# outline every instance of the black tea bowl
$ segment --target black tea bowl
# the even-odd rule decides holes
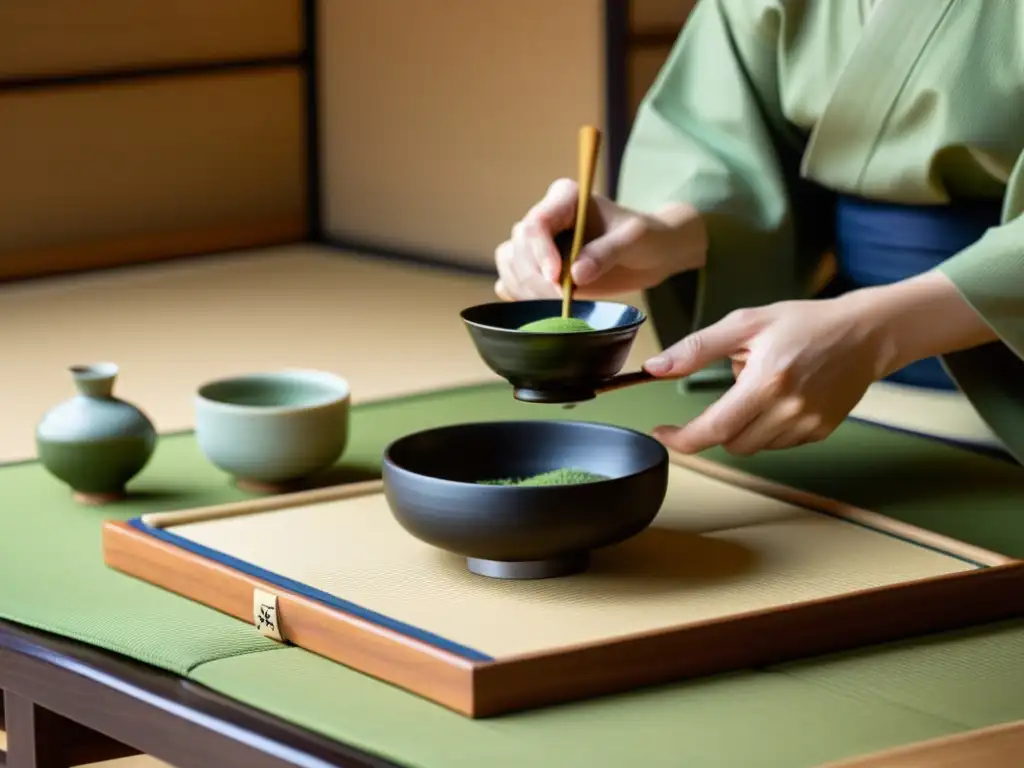
[[[580,572],[588,567],[592,550],[621,542],[642,532],[656,517],[667,493],[669,459],[665,447],[648,435],[621,427],[576,421],[509,421],[460,424],[431,429],[399,438],[387,447],[382,460],[385,496],[393,516],[407,532],[426,543],[466,558],[469,570],[480,575],[506,579],[547,578]],[[525,486],[484,484],[480,481],[530,477],[558,469],[577,469],[603,476],[609,479],[575,485]]]
[[[561,315],[561,300],[534,300],[528,301],[487,303],[467,308],[461,312],[461,317],[481,358],[490,369],[513,385],[517,400],[539,403],[575,403],[591,399],[615,377],[625,364],[638,331],[647,318],[644,311],[626,304],[603,301],[572,301],[570,316],[587,321],[595,330],[572,333],[541,333],[517,330],[528,322]]]

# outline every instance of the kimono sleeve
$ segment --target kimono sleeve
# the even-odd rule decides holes
[[[776,4],[755,0],[700,0],[664,66],[640,106],[624,154],[617,200],[625,206],[651,213],[670,203],[690,203],[704,215],[709,238],[706,266],[697,272],[680,273],[646,294],[661,345],[669,345],[691,331],[714,322],[735,309],[803,296],[832,233],[811,231],[832,219],[822,213],[821,191],[813,192],[799,178],[799,162],[805,139],[783,118],[779,96],[779,36],[783,20]]]
[[[1011,175],[1004,204],[1003,223],[991,229],[979,240],[938,267],[956,286],[963,297],[998,335],[999,341],[942,357],[945,366],[978,413],[1018,461],[1024,463],[1024,215],[1024,154]]]

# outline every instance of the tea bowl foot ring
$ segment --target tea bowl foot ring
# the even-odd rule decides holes
[[[595,399],[596,395],[595,389],[581,388],[570,388],[538,389],[526,387],[515,387],[513,393],[514,398],[520,402],[556,405],[573,405]]]
[[[276,482],[278,483],[241,479],[234,479],[234,485],[240,490],[244,492],[262,495],[276,495],[299,491],[307,489],[308,485],[304,481]]]
[[[576,574],[586,570],[590,562],[590,552],[582,552],[543,560],[529,561],[499,561],[476,558],[467,558],[468,569],[475,574],[491,578],[514,580],[523,580],[562,577]]]
[[[98,493],[74,491],[72,495],[73,500],[78,503],[87,506],[99,506],[122,501],[127,497],[125,491]]]

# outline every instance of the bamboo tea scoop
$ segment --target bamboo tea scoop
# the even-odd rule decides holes
[[[587,125],[580,129],[578,142],[579,156],[578,184],[579,188],[574,234],[571,249],[564,268],[563,283],[562,318],[569,318],[573,294],[575,288],[571,273],[572,268],[583,244],[585,227],[601,140],[601,133],[596,127]]]

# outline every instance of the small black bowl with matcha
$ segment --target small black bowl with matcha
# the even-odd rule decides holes
[[[570,317],[561,318],[562,300],[535,300],[529,301],[487,303],[468,308],[461,312],[461,317],[479,354],[489,368],[513,385],[517,400],[539,403],[568,404],[592,399],[624,366],[638,331],[647,318],[644,312],[630,305],[607,301],[572,301]]]
[[[527,420],[460,424],[430,429],[397,439],[386,448],[382,462],[385,498],[396,520],[411,535],[431,545],[466,558],[469,570],[479,575],[505,579],[528,579],[566,576],[586,569],[592,550],[622,542],[643,531],[658,514],[668,489],[668,452],[658,441],[643,433],[611,425],[576,421]]]

